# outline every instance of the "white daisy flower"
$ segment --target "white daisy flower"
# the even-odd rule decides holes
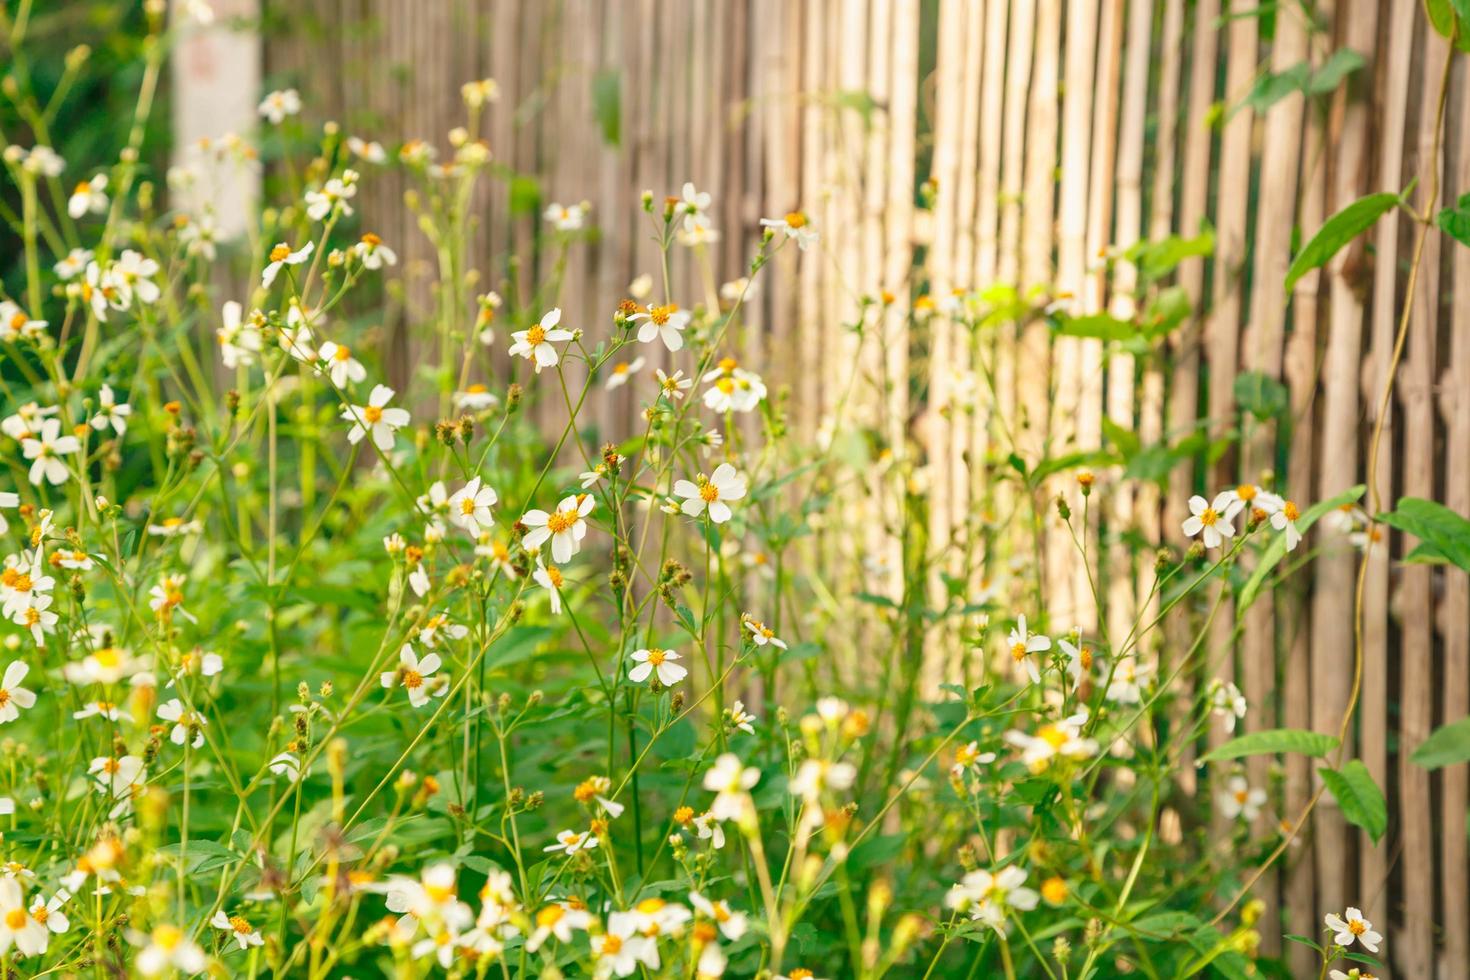
[[[562,314],[560,308],[554,308],[543,316],[538,323],[526,330],[513,332],[512,337],[514,342],[507,352],[512,356],[521,356],[533,362],[537,374],[542,368],[555,366],[559,361],[559,356],[552,344],[570,341],[575,337],[571,331],[558,327]]]
[[[1378,953],[1378,945],[1384,937],[1374,930],[1371,922],[1364,918],[1359,908],[1348,907],[1343,917],[1331,912],[1323,918],[1328,930],[1334,933],[1333,944],[1345,948],[1350,946],[1356,941],[1371,952]]]
[[[804,251],[817,242],[819,237],[817,232],[812,228],[805,214],[800,211],[793,211],[778,219],[760,218],[760,224],[784,235],[787,239],[794,240],[800,249]]]
[[[408,425],[411,420],[410,412],[400,408],[386,407],[395,394],[392,389],[380,384],[373,388],[366,406],[349,405],[342,408],[340,418],[353,424],[348,435],[349,443],[356,444],[371,432],[373,442],[379,450],[386,453],[393,449],[396,430]]]
[[[98,396],[97,414],[90,421],[91,426],[99,432],[111,427],[119,436],[125,434],[127,427],[127,419],[133,410],[129,404],[117,402],[112,387],[103,383]]]
[[[273,91],[265,96],[258,107],[258,113],[273,125],[280,125],[286,117],[297,115],[302,110],[302,102],[297,89],[289,89]]]
[[[642,321],[637,333],[637,338],[640,343],[649,343],[658,338],[671,353],[682,349],[684,342],[682,332],[688,325],[692,317],[688,311],[680,310],[677,305],[668,304],[639,311],[628,318],[630,322]]]
[[[1224,817],[1231,820],[1242,818],[1248,823],[1256,820],[1267,800],[1267,793],[1261,788],[1252,788],[1244,776],[1235,775],[1228,780],[1226,786],[1216,794],[1217,808]]]
[[[269,261],[262,273],[262,287],[268,289],[286,266],[299,265],[307,261],[314,250],[315,244],[309,241],[300,249],[293,252],[288,244],[278,243],[269,251]]]
[[[1189,501],[1190,516],[1182,523],[1182,529],[1187,537],[1201,535],[1206,548],[1219,548],[1224,540],[1234,536],[1235,530],[1226,512],[1231,505],[1231,499],[1228,493],[1220,493],[1211,502],[1198,495],[1192,496]]]
[[[81,444],[76,435],[60,435],[60,421],[55,418],[46,418],[40,424],[39,432],[35,436],[22,439],[23,458],[33,461],[29,471],[29,480],[36,487],[47,481],[53,485],[60,485],[68,480],[70,473],[62,457],[80,452]]]
[[[1051,650],[1051,640],[1043,635],[1030,633],[1024,615],[1019,615],[1015,626],[1010,632],[1008,639],[1009,648],[1013,661],[1018,664],[1023,664],[1032,683],[1040,683],[1040,670],[1037,658],[1029,655]]]
[[[630,378],[642,369],[646,363],[646,358],[640,356],[629,362],[619,362],[610,369],[610,373],[605,383],[606,390],[614,390],[626,384]]]
[[[630,659],[636,664],[629,670],[629,679],[636,683],[642,683],[655,671],[660,684],[666,687],[672,687],[688,675],[688,670],[677,662],[680,658],[676,651],[654,647],[634,651]]]
[[[717,524],[729,521],[733,515],[727,501],[742,499],[747,493],[747,483],[730,463],[723,463],[707,478],[701,473],[697,478],[698,483],[687,480],[675,481],[673,493],[684,500],[680,508],[686,516],[696,517],[708,510],[710,520]]]
[[[67,210],[72,219],[78,220],[88,214],[99,214],[105,212],[108,206],[109,200],[105,192],[108,185],[108,177],[104,174],[98,174],[91,179],[77,184],[68,200]]]
[[[321,363],[318,370],[329,375],[334,385],[339,388],[345,388],[349,382],[360,383],[366,379],[366,368],[352,356],[351,350],[347,346],[328,341],[321,345],[317,353]]]
[[[400,685],[407,693],[411,705],[416,708],[422,707],[433,697],[443,697],[448,691],[447,677],[434,677],[441,665],[441,658],[432,651],[421,659],[417,657],[411,645],[406,644],[400,649],[399,668],[395,671],[381,673],[380,678],[381,686],[387,690]]]
[[[475,476],[467,484],[448,499],[448,514],[451,521],[473,534],[483,529],[490,529],[494,527],[494,523],[490,508],[498,502],[496,491],[488,485],[482,485],[481,477]]]
[[[560,503],[556,511],[550,513],[537,509],[527,511],[519,522],[530,529],[523,539],[523,547],[528,551],[536,551],[550,538],[553,561],[564,565],[579,551],[588,526],[585,518],[594,509],[596,501],[590,494],[583,493],[566,497]]]

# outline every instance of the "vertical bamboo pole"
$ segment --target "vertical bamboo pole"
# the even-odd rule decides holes
[[[1148,0],[1131,0],[1127,9],[1125,68],[1123,82],[1121,127],[1117,135],[1116,198],[1116,227],[1112,240],[1120,251],[1131,247],[1141,236],[1143,208],[1142,180],[1151,48],[1152,14]],[[1120,480],[1108,488],[1107,511],[1108,560],[1107,565],[1107,649],[1118,650],[1135,616],[1135,593],[1131,556],[1122,534],[1136,513],[1133,490]],[[1135,372],[1132,356],[1118,353],[1108,363],[1107,413],[1110,420],[1126,429],[1133,429]],[[1119,318],[1131,318],[1136,310],[1132,296],[1137,284],[1137,270],[1130,262],[1120,261],[1115,270],[1114,291],[1108,307]],[[1100,253],[1106,244],[1104,220],[1099,215],[1089,222],[1089,256],[1103,269]],[[1104,0],[1104,22],[1113,21],[1112,31],[1121,39],[1123,3]],[[1101,303],[1105,284],[1100,271],[1092,288],[1097,303]],[[1116,92],[1117,54],[1113,54],[1112,91]],[[1108,50],[1106,30],[1102,49]]]
[[[1177,143],[1179,130],[1181,65],[1185,46],[1184,27],[1184,6],[1182,0],[1166,0],[1161,31],[1156,132],[1149,228],[1149,240],[1160,240],[1170,235],[1174,228]],[[1159,356],[1149,358],[1142,376],[1139,412],[1139,434],[1143,445],[1157,445],[1165,436],[1165,381],[1166,355],[1161,351]],[[1138,488],[1135,513],[1144,541],[1157,542],[1163,539],[1161,491],[1155,483],[1148,482]],[[1138,603],[1146,620],[1157,618],[1161,603],[1155,592],[1158,576],[1152,562],[1144,562],[1138,571]]]
[[[1292,223],[1282,218],[1296,213],[1299,163],[1302,152],[1303,95],[1296,92],[1277,102],[1266,114],[1257,214],[1254,277],[1243,361],[1250,370],[1278,380],[1282,372],[1286,301],[1284,279],[1291,260]],[[1243,671],[1243,690],[1253,709],[1249,724],[1253,730],[1277,725],[1276,620],[1272,594],[1267,594],[1248,609],[1240,654]],[[1242,482],[1265,483],[1274,467],[1277,427],[1273,421],[1257,420],[1251,423],[1242,448]],[[1269,65],[1280,74],[1305,59],[1308,53],[1305,24],[1298,16],[1279,17]],[[1247,759],[1247,771],[1254,786],[1266,786],[1272,758],[1258,754]],[[1278,925],[1276,897],[1272,892],[1273,875],[1267,877],[1263,896],[1270,911],[1264,921]],[[1273,954],[1280,952],[1279,929],[1263,929],[1263,950]],[[1272,822],[1264,811],[1257,825],[1257,832],[1268,832]],[[1237,518],[1243,524],[1249,520],[1248,509]]]
[[[1365,310],[1363,293],[1369,283],[1365,240],[1357,240],[1328,265],[1329,305],[1323,376],[1322,447],[1318,496],[1326,498],[1342,492],[1359,481],[1360,393],[1359,389]],[[1316,561],[1311,638],[1311,728],[1335,734],[1348,701],[1350,676],[1339,668],[1345,650],[1351,650],[1353,641],[1352,614],[1357,562],[1344,540],[1320,540],[1324,550]],[[1333,112],[1334,173],[1330,209],[1333,213],[1367,193],[1371,161],[1371,84],[1374,67],[1370,64],[1335,96]],[[1325,909],[1344,907],[1360,898],[1352,870],[1340,856],[1352,852],[1349,829],[1338,813],[1317,812],[1311,842],[1316,855],[1318,904]],[[1369,5],[1342,20],[1342,44],[1370,59],[1376,47],[1377,5]]]
[[[1005,97],[1007,20],[1010,4],[1003,0],[992,0],[987,4],[984,32],[983,68],[981,86],[978,195],[976,225],[977,251],[973,284],[982,287],[993,284],[998,275],[1002,148],[1004,144],[1003,126]]]
[[[1213,25],[1220,12],[1219,0],[1200,0],[1194,9],[1189,90],[1187,106],[1178,232],[1184,235],[1196,234],[1207,215],[1213,139],[1209,120],[1215,97],[1219,37]],[[1177,333],[1172,348],[1169,402],[1169,439],[1176,440],[1192,431],[1199,414],[1200,386],[1200,336],[1205,296],[1205,261],[1197,258],[1184,261],[1178,271],[1179,282],[1196,311],[1188,326]],[[1194,461],[1184,459],[1171,470],[1164,512],[1165,539],[1179,541],[1180,527],[1187,513],[1186,502],[1195,489]],[[1186,650],[1191,630],[1186,617],[1175,615],[1165,626],[1169,649]],[[1193,769],[1186,766],[1180,776],[1180,784],[1187,792],[1196,788]],[[1216,741],[1224,734],[1217,724],[1211,734]]]
[[[966,4],[961,0],[942,0],[938,9],[934,144],[930,180],[938,188],[933,209],[934,228],[928,266],[932,298],[947,296],[954,285],[954,263],[959,235],[958,188],[963,124]],[[950,454],[961,419],[952,411],[951,394],[955,387],[952,365],[962,344],[954,318],[940,310],[929,318],[931,337],[928,369],[929,405],[921,438],[927,443],[926,462],[931,475],[930,510],[930,547],[937,550],[948,545],[956,531],[956,518],[963,513],[956,503]],[[931,604],[940,609],[946,601],[945,573],[954,571],[952,567],[934,567],[928,586]],[[940,667],[933,662],[926,664],[926,687],[936,681]],[[933,644],[942,652],[932,660],[942,661],[945,642]]]
[[[1388,787],[1389,593],[1389,547],[1386,539],[1370,544],[1363,602],[1363,668],[1361,704],[1359,710],[1360,756],[1380,787]],[[1413,5],[1392,4],[1388,46],[1382,58],[1387,77],[1381,103],[1385,112],[1381,134],[1376,137],[1380,150],[1378,190],[1400,193],[1406,180],[1404,158],[1417,11]],[[1390,211],[1373,230],[1375,243],[1371,343],[1371,368],[1365,375],[1364,402],[1369,426],[1377,425],[1381,394],[1387,382],[1398,311],[1397,287],[1401,223],[1398,211]],[[1360,871],[1358,893],[1365,914],[1384,917],[1396,910],[1397,896],[1390,888],[1388,861],[1365,834],[1359,837]],[[1394,407],[1388,404],[1377,464],[1378,486],[1368,488],[1367,507],[1378,501],[1385,507],[1392,503],[1395,432]]]
[[[1319,316],[1324,275],[1315,271],[1301,279],[1287,300],[1292,303],[1292,330],[1287,342],[1283,370],[1290,394],[1290,443],[1285,487],[1295,502],[1315,498],[1313,477],[1319,470],[1315,457],[1317,448]],[[1309,603],[1310,579],[1297,575],[1279,593],[1280,632],[1286,642],[1282,666],[1284,698],[1282,725],[1296,729],[1310,729],[1312,721],[1311,643],[1314,624]],[[1328,189],[1326,155],[1327,124],[1324,105],[1309,104],[1302,155],[1299,228],[1318,228],[1323,223]],[[1292,934],[1307,934],[1317,928],[1313,853],[1304,846],[1283,867],[1285,928]],[[1300,813],[1312,793],[1313,762],[1294,753],[1286,757],[1282,813]],[[1294,974],[1309,974],[1316,962],[1310,949],[1290,942],[1282,952]],[[1330,43],[1315,44],[1311,54],[1313,65],[1320,64]],[[1327,0],[1322,13],[1330,19],[1335,11],[1335,0]],[[1314,829],[1329,815],[1318,809]]]
[[[1098,0],[1074,0],[1066,5],[1065,81],[1062,112],[1060,188],[1056,230],[1057,248],[1056,294],[1068,298],[1070,311],[1081,312],[1086,264],[1087,202],[1092,145],[1098,12]],[[1097,413],[1095,378],[1085,377],[1082,339],[1059,336],[1052,345],[1051,381],[1054,385],[1053,409],[1050,416],[1048,453],[1053,455],[1079,448],[1079,423],[1085,413]],[[1086,571],[1069,532],[1061,526],[1059,517],[1047,512],[1046,573],[1048,612],[1057,622],[1089,627],[1097,615],[1086,589]],[[1066,485],[1059,479],[1044,494],[1045,502]],[[1082,590],[1078,590],[1078,573],[1082,576]],[[1033,205],[1028,191],[1027,207]]]
[[[1434,880],[1436,868],[1429,774],[1411,761],[1408,749],[1427,737],[1432,727],[1434,706],[1434,648],[1432,568],[1421,564],[1405,564],[1400,573],[1400,591],[1394,602],[1401,622],[1399,787],[1403,804],[1399,817],[1402,848],[1404,922],[1396,958],[1401,972],[1410,976],[1429,976],[1433,967]],[[1403,495],[1430,498],[1435,494],[1436,449],[1433,386],[1438,323],[1441,237],[1432,233],[1427,237],[1415,289],[1404,301],[1411,303],[1408,341],[1396,389],[1404,416],[1403,443]],[[1444,162],[1435,156],[1435,110],[1444,62],[1450,47],[1430,31],[1425,40],[1417,147],[1418,172],[1422,175],[1421,190],[1437,183],[1427,176]],[[1419,211],[1433,215],[1441,203],[1421,196]]]

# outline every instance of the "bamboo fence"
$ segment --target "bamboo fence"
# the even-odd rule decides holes
[[[438,139],[464,119],[459,84],[488,75],[501,85],[484,130],[499,161],[538,182],[540,201],[589,201],[602,237],[571,252],[561,301],[570,324],[602,323],[635,275],[656,268],[655,248],[636,221],[640,193],[674,194],[686,179],[713,193],[721,241],[709,247],[719,281],[742,275],[759,235],[758,218],[805,208],[825,236],[821,251],[781,254],[752,306],[739,353],[788,394],[794,427],[811,436],[833,410],[852,374],[859,295],[895,294],[879,325],[884,344],[860,354],[895,378],[927,373],[926,385],[887,392],[891,443],[912,419],[928,451],[932,540],[947,540],[984,496],[989,403],[947,410],[975,356],[994,366],[999,411],[1019,421],[1023,446],[1084,449],[1102,446],[1104,418],[1154,444],[1205,421],[1212,436],[1233,425],[1235,377],[1250,370],[1281,380],[1289,392],[1289,424],[1252,426],[1239,446],[1212,463],[1187,462],[1171,472],[1167,489],[1114,494],[1090,531],[1107,555],[1107,620],[1126,623],[1148,596],[1153,570],[1120,543],[1124,529],[1178,546],[1186,496],[1271,474],[1300,500],[1324,499],[1360,482],[1402,304],[1414,302],[1407,345],[1380,452],[1381,501],[1418,494],[1470,512],[1470,250],[1433,236],[1415,295],[1403,295],[1412,223],[1394,214],[1287,295],[1282,286],[1296,240],[1355,198],[1420,179],[1414,205],[1424,212],[1428,167],[1442,167],[1446,198],[1470,190],[1470,59],[1454,66],[1443,152],[1433,157],[1432,109],[1446,50],[1412,0],[1315,0],[1319,30],[1280,4],[1272,30],[1215,0],[479,0],[306,0],[266,6],[287,30],[265,33],[266,86],[299,85],[315,115],[390,145],[407,137]],[[1323,914],[1354,903],[1387,928],[1390,961],[1401,976],[1457,978],[1470,974],[1470,876],[1465,765],[1430,774],[1408,763],[1408,752],[1437,725],[1470,712],[1470,585],[1462,572],[1394,562],[1413,544],[1396,532],[1368,550],[1363,697],[1351,747],[1388,793],[1392,829],[1380,847],[1344,822],[1328,795],[1282,865],[1256,889],[1283,927],[1262,929],[1273,951],[1282,932],[1317,934]],[[1246,730],[1285,726],[1335,732],[1350,695],[1355,552],[1317,532],[1315,565],[1251,609],[1223,675],[1236,678],[1252,703]],[[1041,322],[991,336],[980,351],[942,317],[921,351],[906,326],[921,282],[932,297],[1000,281],[1040,288],[1081,312],[1132,313],[1136,269],[1100,258],[1105,247],[1198,232],[1207,220],[1217,236],[1213,257],[1186,261],[1174,278],[1195,303],[1195,315],[1171,341],[1167,363],[1104,356],[1100,341],[1053,336]],[[517,213],[500,190],[483,198],[478,233],[487,265],[522,290],[554,260],[537,213]],[[390,318],[407,323],[431,300],[425,281],[434,258],[401,205],[402,185],[378,175],[361,206],[367,222],[404,256],[402,304]],[[1262,73],[1324,63],[1340,47],[1359,52],[1366,64],[1327,96],[1288,95],[1258,113],[1245,100]],[[1098,619],[1064,531],[1050,527],[1042,545],[1055,622],[1093,627]],[[1254,783],[1279,775],[1278,813],[1295,813],[1316,788],[1304,759],[1251,759]],[[626,434],[637,406],[629,392],[598,392],[595,414],[609,434]],[[1298,948],[1285,950],[1298,976],[1314,968]],[[681,254],[675,279],[692,284],[696,265]],[[412,332],[398,331],[406,363],[412,362]],[[929,179],[935,196],[926,208],[916,186]],[[956,666],[936,653],[935,679]]]

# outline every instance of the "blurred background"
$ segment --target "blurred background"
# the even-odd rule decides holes
[[[567,324],[596,328],[658,258],[638,205],[645,189],[661,200],[689,181],[713,195],[716,237],[680,251],[672,280],[698,303],[746,272],[764,218],[802,209],[823,236],[819,249],[784,252],[762,278],[736,353],[765,376],[798,429],[815,435],[860,368],[890,377],[887,431],[872,431],[875,407],[856,406],[852,423],[881,448],[910,446],[925,458],[931,539],[947,540],[981,499],[997,465],[988,434],[995,418],[1012,419],[1035,461],[1091,453],[1103,482],[1123,472],[1146,479],[1138,494],[1119,487],[1089,531],[1108,557],[1107,620],[1126,623],[1152,586],[1151,543],[1175,544],[1189,493],[1251,481],[1285,487],[1297,501],[1324,500],[1366,480],[1368,433],[1377,418],[1399,316],[1412,300],[1406,347],[1379,461],[1381,507],[1407,494],[1470,511],[1470,250],[1431,234],[1412,295],[1406,288],[1414,222],[1396,210],[1326,267],[1283,289],[1290,260],[1328,216],[1368,193],[1406,189],[1420,214],[1433,214],[1470,189],[1470,79],[1463,56],[1450,67],[1444,140],[1437,141],[1433,115],[1449,53],[1414,0],[1286,0],[1244,6],[1209,0],[213,0],[218,20],[172,51],[163,112],[143,151],[156,179],[202,138],[257,132],[256,102],[270,89],[299,88],[307,133],[327,122],[388,149],[419,138],[449,154],[448,132],[474,116],[500,167],[476,204],[477,276],[512,300],[556,277]],[[1415,543],[1396,532],[1354,547],[1318,526],[1314,564],[1213,639],[1236,653],[1226,665],[1253,704],[1247,726],[1335,729],[1348,703],[1353,667],[1352,596],[1358,560],[1367,560],[1363,702],[1350,738],[1390,800],[1389,844],[1375,849],[1335,812],[1331,796],[1260,892],[1292,931],[1315,935],[1323,912],[1354,904],[1390,924],[1388,954],[1402,976],[1463,978],[1470,962],[1465,766],[1428,773],[1407,759],[1432,728],[1470,712],[1470,583],[1453,567],[1398,562]],[[35,5],[29,58],[59,78],[67,51],[84,42],[111,76],[54,123],[57,151],[77,161],[123,142],[139,78],[137,4],[74,0]],[[417,323],[430,316],[437,254],[418,229],[405,176],[390,166],[369,173],[358,201],[363,224],[400,252],[399,281],[375,313],[401,353],[400,378],[414,371]],[[1098,325],[1092,336],[1035,319],[968,332],[942,313],[954,290],[1043,300]],[[1099,621],[1063,534],[1050,530],[1041,555],[1058,622],[1096,630]],[[264,167],[212,192],[223,225],[238,230],[273,177],[271,136],[260,142]],[[1291,813],[1316,790],[1306,759],[1253,757],[1252,783],[1276,781]],[[585,241],[565,253],[551,246],[543,210],[586,201],[591,209]],[[881,363],[855,364],[853,324],[865,299],[883,304]],[[638,407],[627,392],[599,392],[598,417],[610,433],[625,434]],[[482,113],[467,114],[461,84],[493,77],[500,94]],[[936,643],[936,679],[963,654]],[[13,239],[0,248],[7,284],[16,275]],[[1118,320],[1138,324],[1141,343],[1108,332]],[[22,129],[0,105],[7,141]]]

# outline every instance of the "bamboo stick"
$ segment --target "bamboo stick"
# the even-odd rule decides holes
[[[1429,774],[1410,759],[1408,748],[1427,738],[1432,726],[1434,706],[1434,611],[1431,567],[1420,564],[1406,564],[1401,571],[1400,591],[1394,603],[1401,623],[1399,742],[1399,788],[1405,802],[1398,817],[1402,848],[1404,923],[1395,957],[1401,972],[1411,976],[1430,976],[1434,961],[1434,915],[1435,837],[1431,818]],[[1433,390],[1439,308],[1440,236],[1427,236],[1415,290],[1404,302],[1411,302],[1408,342],[1396,389],[1404,416],[1402,480],[1404,496],[1434,497],[1437,458]],[[1442,158],[1435,158],[1436,123],[1434,110],[1448,47],[1440,38],[1429,36],[1424,50],[1417,151],[1418,171],[1426,177],[1420,188],[1438,184],[1427,176],[1432,169],[1444,166]],[[1420,195],[1419,209],[1426,214],[1436,214],[1441,202]]]
[[[1363,667],[1359,755],[1380,787],[1388,787],[1389,585],[1389,551],[1387,539],[1369,546],[1363,606]],[[1383,110],[1377,190],[1402,191],[1405,180],[1404,154],[1417,13],[1410,5],[1393,5],[1388,45],[1382,60],[1387,73],[1381,103]],[[1370,369],[1364,375],[1367,424],[1378,424],[1379,401],[1387,381],[1398,308],[1396,290],[1401,222],[1397,212],[1389,212],[1374,229],[1375,242]],[[1388,889],[1388,863],[1365,835],[1360,836],[1360,871],[1358,893],[1365,914],[1385,916],[1396,906],[1397,896]],[[1392,501],[1395,434],[1394,406],[1388,404],[1378,459],[1379,487],[1369,487],[1367,507],[1377,498],[1386,505]]]
[[[1322,446],[1318,493],[1323,499],[1343,492],[1358,481],[1360,424],[1359,375],[1365,312],[1362,293],[1367,284],[1366,242],[1359,240],[1340,253],[1328,267],[1329,303],[1328,332],[1323,371]],[[1335,733],[1348,701],[1350,677],[1334,667],[1353,642],[1352,612],[1357,563],[1345,540],[1317,535],[1324,550],[1315,565],[1311,642],[1312,692],[1311,728]],[[1367,193],[1370,168],[1370,93],[1364,89],[1374,76],[1371,64],[1334,98],[1334,171],[1330,211],[1338,210]],[[1317,859],[1317,889],[1319,904],[1325,908],[1343,907],[1359,898],[1353,871],[1338,856],[1351,852],[1348,827],[1338,814],[1317,813],[1312,843]],[[1370,58],[1375,48],[1377,10],[1372,6],[1342,20],[1342,44]]]

